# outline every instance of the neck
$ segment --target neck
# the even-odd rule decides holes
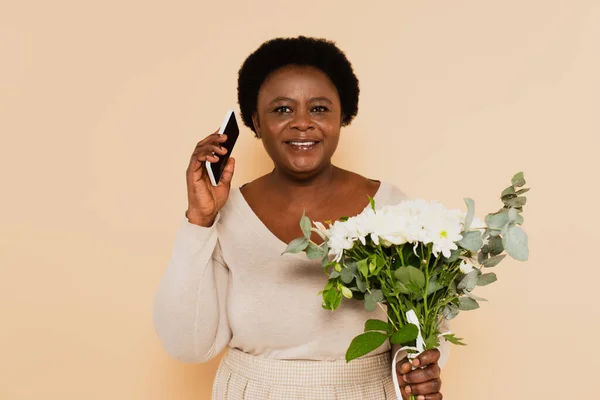
[[[342,181],[343,170],[330,164],[314,175],[306,177],[300,177],[287,174],[276,167],[267,177],[267,181],[270,186],[277,189],[276,192],[291,203],[292,201],[296,204],[313,204],[320,199],[327,197],[336,190],[336,185]]]

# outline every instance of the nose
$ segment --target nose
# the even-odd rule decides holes
[[[290,121],[290,128],[295,129],[301,131],[306,131],[315,127],[314,126],[310,113],[306,110],[300,109],[294,113],[293,117]]]

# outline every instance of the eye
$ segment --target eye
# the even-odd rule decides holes
[[[311,111],[313,112],[320,113],[329,111],[329,109],[327,107],[323,106],[314,106]]]
[[[287,106],[281,106],[274,109],[275,114],[276,113],[283,114],[292,112],[291,108]]]

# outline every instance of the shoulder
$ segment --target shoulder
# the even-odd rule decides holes
[[[387,205],[396,204],[408,199],[409,197],[406,192],[401,189],[397,186],[389,182],[385,181],[381,181],[380,188],[377,194],[377,205]]]

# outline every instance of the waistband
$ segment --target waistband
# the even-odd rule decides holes
[[[369,357],[353,360],[347,364],[345,360],[326,361],[306,360],[286,360],[272,359],[259,356],[255,356],[233,348],[228,348],[227,352],[223,359],[223,363],[233,372],[241,375],[250,380],[257,380],[282,385],[313,386],[354,384],[380,380],[391,375],[391,361],[389,352]]]

